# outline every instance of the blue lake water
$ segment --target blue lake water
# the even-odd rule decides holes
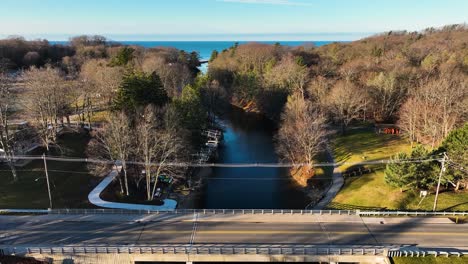
[[[216,49],[219,53],[223,50],[231,47],[237,42],[240,44],[244,44],[252,41],[120,41],[120,43],[128,45],[137,45],[142,46],[147,48],[158,47],[172,47],[189,52],[195,51],[199,53],[201,60],[207,60],[211,57],[211,53]],[[281,45],[295,47],[305,45],[311,45],[320,46],[332,43],[332,41],[264,41],[257,41],[260,43],[271,44],[280,43]],[[207,72],[207,64],[203,64],[200,68],[201,71],[205,73]]]
[[[120,43],[128,45],[137,45],[142,46],[147,48],[156,47],[172,47],[189,52],[195,51],[198,52],[202,60],[206,60],[209,59],[213,50],[221,51],[228,48],[233,46],[237,41],[121,41]],[[282,45],[296,47],[294,46],[308,45],[312,44],[316,46],[320,46],[332,43],[331,41],[313,41],[315,42],[307,41],[259,41],[259,43],[274,44],[278,42]],[[247,41],[238,41],[239,44],[243,44],[248,43]]]
[[[237,42],[240,44],[244,44],[252,41],[120,41],[118,42],[127,45],[137,45],[148,48],[157,47],[172,47],[189,52],[195,51],[199,53],[201,59],[205,60],[209,59],[213,50],[221,51],[228,48],[233,46]],[[332,41],[258,41],[258,43],[272,44],[279,43],[282,45],[294,47],[304,45],[311,45],[320,46],[332,43]],[[67,41],[50,41],[50,43],[55,44],[67,44]]]

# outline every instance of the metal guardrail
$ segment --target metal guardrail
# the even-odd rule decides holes
[[[357,210],[355,214],[362,216],[468,216],[468,211],[459,212],[451,211],[431,212],[433,211],[361,211]]]
[[[413,249],[409,250],[405,249],[390,249],[383,247],[327,247],[310,245],[302,246],[254,245],[247,246],[231,245],[177,245],[173,246],[169,245],[139,246],[78,246],[36,247],[16,247],[0,246],[0,253],[4,255],[48,254],[52,255],[67,254],[65,255],[84,254],[154,254],[191,255],[306,255],[325,256],[338,255],[375,256],[398,257],[426,257],[430,256],[439,257],[468,257],[468,251],[453,251],[427,250]]]
[[[55,209],[49,211],[49,214],[196,214],[194,213],[203,214],[208,214],[212,215],[214,214],[231,215],[248,214],[252,215],[273,214],[288,214],[293,215],[302,214],[300,215],[309,214],[323,214],[346,215],[352,215],[357,214],[351,210],[303,210],[259,209],[178,209],[167,211],[132,210],[118,209]]]
[[[161,214],[165,213],[176,214],[192,214],[196,213],[201,214],[281,214],[302,215],[306,214],[321,215],[349,215],[372,216],[468,216],[468,212],[422,212],[400,211],[371,211],[349,210],[300,210],[256,209],[178,209],[171,211],[158,211],[136,210],[110,209],[55,209],[49,211],[49,214]]]
[[[386,256],[388,250],[380,247],[369,248],[361,247],[318,247],[309,245],[305,246],[292,246],[260,245],[242,246],[234,245],[201,245],[163,246],[154,245],[156,246],[108,246],[104,247],[80,246],[48,247],[0,247],[5,255],[40,254],[111,254],[171,254],[175,255],[179,254],[188,255],[349,255],[372,256]]]
[[[0,209],[0,213],[26,213],[49,214],[192,214],[196,213],[201,214],[228,214],[232,215],[241,214],[284,214],[299,215],[348,215],[371,216],[468,216],[468,212],[453,212],[449,211],[437,212],[411,211],[376,211],[354,210],[303,210],[259,209],[179,209],[167,211],[134,210],[118,209],[54,209],[50,210],[40,209]]]
[[[440,256],[447,257],[467,257],[468,255],[468,251],[446,251],[424,250],[403,250],[399,249],[401,250],[389,250],[387,254],[388,257],[425,257],[429,256],[440,257]]]

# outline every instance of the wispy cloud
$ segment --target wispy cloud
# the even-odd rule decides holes
[[[219,2],[232,3],[251,4],[259,4],[276,5],[280,5],[299,6],[312,6],[312,3],[301,2],[292,0],[215,0]]]

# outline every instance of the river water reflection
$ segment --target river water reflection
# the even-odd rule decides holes
[[[282,168],[214,168],[210,176],[205,180],[205,184],[201,191],[201,195],[197,203],[197,208],[216,209],[222,208],[229,209],[302,209],[309,203],[309,199],[291,179],[286,169]],[[240,109],[234,107],[223,116],[222,123],[225,129],[223,145],[219,149],[218,163],[273,163],[278,161],[278,157],[275,152],[273,138],[275,128],[273,122],[258,114],[246,113]]]

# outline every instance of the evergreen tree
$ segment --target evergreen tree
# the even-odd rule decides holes
[[[134,51],[136,51],[132,48],[125,46],[126,47],[122,47],[116,55],[117,56],[113,57],[110,63],[110,66],[124,66],[128,64],[129,62],[133,60],[134,56]]]
[[[415,190],[420,189],[427,189],[435,184],[437,180],[437,175],[436,171],[437,165],[433,162],[413,162],[409,163],[408,170],[409,175],[411,180],[408,185],[411,189]],[[421,160],[428,159],[430,154],[422,145],[418,145],[412,150],[410,158],[413,160]]]
[[[391,159],[395,162],[387,164],[384,174],[385,174],[385,182],[392,186],[397,187],[402,191],[405,186],[412,190],[423,189],[427,189],[433,186],[437,180],[437,165],[433,162],[429,161],[421,162],[421,160],[427,159],[430,153],[421,145],[414,148],[409,156],[404,153],[399,153]]]
[[[158,75],[154,73],[152,74],[146,74],[142,72],[132,72],[132,73],[125,75],[116,97],[114,101],[114,108],[118,110],[134,111],[138,107],[144,107],[150,104],[157,106],[162,106],[166,104],[169,99]]]
[[[219,54],[217,50],[213,50],[210,57],[209,62],[211,62],[217,58]]]
[[[410,176],[408,172],[408,163],[397,163],[403,160],[406,160],[410,157],[405,153],[399,153],[394,157],[392,159],[392,163],[387,164],[384,174],[385,176],[385,182],[390,185],[396,187],[400,188],[400,191],[403,192],[403,188],[407,186],[411,182]]]
[[[207,113],[203,106],[201,98],[200,89],[195,85],[188,85],[183,88],[182,92],[181,97],[176,100],[175,103],[176,110],[178,114],[181,126],[189,130],[199,130],[203,128],[206,123],[207,119]]]
[[[466,173],[462,170],[468,170],[468,121],[464,126],[458,129],[453,130],[442,143],[438,151],[439,153],[446,152],[449,159],[449,165],[444,178],[455,187],[457,191],[460,187],[460,185],[468,180]]]

